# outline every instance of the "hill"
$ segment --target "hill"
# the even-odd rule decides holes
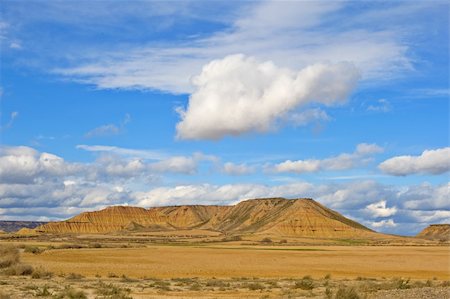
[[[427,239],[432,240],[439,240],[450,241],[450,224],[432,224],[420,232],[416,237],[419,238]]]
[[[93,212],[85,212],[65,221],[48,223],[36,228],[36,232],[49,233],[110,233],[122,231],[147,231],[206,230],[220,232],[226,234],[258,234],[282,236],[323,237],[347,237],[373,235],[373,231],[356,222],[351,220],[311,199],[299,199],[268,198],[264,199],[254,199],[243,201],[233,206],[191,205],[160,207],[147,209],[138,207],[116,206]]]
[[[6,232],[16,232],[23,228],[28,228],[33,229],[37,227],[46,223],[48,222],[28,221],[0,221],[0,230]]]

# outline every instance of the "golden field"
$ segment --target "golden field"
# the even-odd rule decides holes
[[[284,246],[252,246],[226,245],[220,246],[150,245],[144,248],[95,248],[48,250],[40,254],[24,253],[22,260],[35,267],[43,267],[55,273],[79,273],[88,277],[114,275],[124,275],[137,278],[149,277],[164,278],[189,277],[215,277],[222,278],[237,277],[292,278],[307,275],[318,277],[330,274],[334,277],[345,278],[355,278],[359,276],[372,277],[407,277],[421,279],[429,279],[435,277],[442,279],[449,279],[449,248],[445,246]]]

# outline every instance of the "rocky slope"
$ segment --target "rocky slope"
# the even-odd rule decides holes
[[[419,238],[427,239],[432,240],[439,240],[450,241],[450,224],[434,224],[427,227],[419,233],[416,237]]]
[[[206,206],[200,205],[160,207],[147,209],[136,207],[114,206],[99,211],[83,213],[65,221],[49,223],[36,228],[36,232],[51,233],[108,233],[122,231],[137,231],[141,230],[152,231],[160,231],[194,229],[200,229],[217,231],[229,234],[259,234],[285,236],[328,237],[343,237],[373,235],[372,231],[358,223],[346,218],[338,213],[325,207],[311,199],[298,199],[270,198],[268,199],[254,199],[241,202],[233,206]]]

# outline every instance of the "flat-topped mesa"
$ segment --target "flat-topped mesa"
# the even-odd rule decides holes
[[[312,199],[307,198],[297,199],[273,198],[261,198],[242,201],[235,205],[228,206],[206,205],[191,205],[156,207],[147,209],[138,207],[124,206],[113,206],[99,211],[83,213],[65,221],[48,223],[37,228],[36,231],[46,233],[110,233],[114,232],[144,230],[149,231],[202,229],[234,234],[265,234],[285,236],[330,237],[347,237],[374,234],[371,230],[358,223],[346,218],[340,214],[323,206]]]
[[[415,237],[424,239],[435,240],[450,241],[450,224],[431,224],[420,232],[420,233]]]

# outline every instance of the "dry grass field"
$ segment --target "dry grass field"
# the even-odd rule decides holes
[[[182,241],[162,243],[139,237],[127,238],[120,236],[87,236],[23,237],[9,236],[0,241],[0,248],[6,248],[0,259],[0,299],[45,298],[77,299],[90,298],[106,299],[151,298],[303,298],[354,299],[363,298],[372,299],[395,298],[413,299],[418,298],[450,298],[450,260],[448,244],[434,244],[418,242],[415,246],[368,246],[361,240],[346,240],[346,246],[328,245],[297,245],[305,241],[272,242],[267,244],[252,241],[200,242],[194,237],[190,240],[181,237]]]
[[[355,278],[359,276],[374,277],[407,277],[421,279],[429,279],[435,277],[442,279],[449,279],[449,248],[441,246],[424,247],[414,246],[308,246],[247,246],[217,245],[213,246],[161,245],[150,245],[144,248],[96,248],[47,250],[40,254],[24,253],[22,260],[35,267],[43,267],[54,273],[78,273],[88,277],[99,275],[104,277],[112,273],[119,276],[124,275],[135,278],[151,277],[162,278],[184,277],[219,278],[242,277],[279,278],[294,278],[309,275],[320,277],[329,274],[339,278]]]

